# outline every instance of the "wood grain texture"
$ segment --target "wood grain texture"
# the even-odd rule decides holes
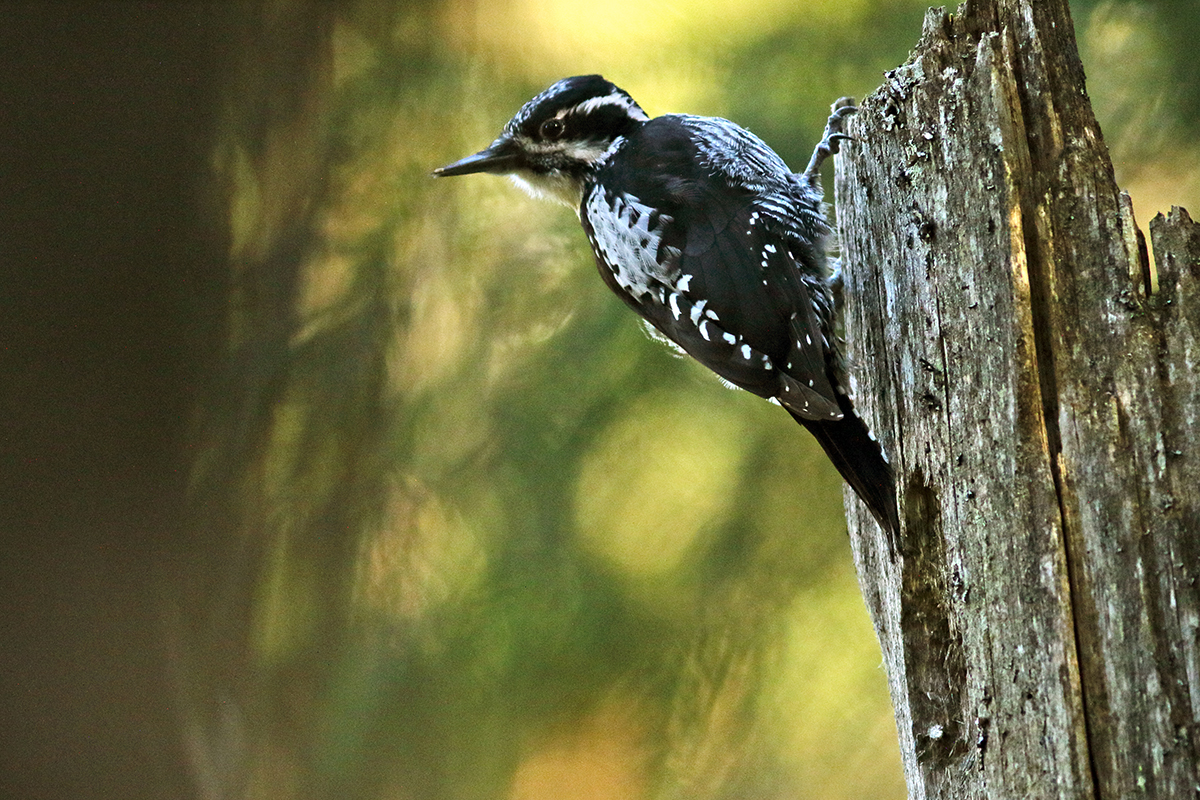
[[[1087,98],[1066,2],[1058,0],[965,2],[956,16],[931,10],[915,53],[862,106],[849,131],[856,137],[838,163],[836,190],[846,283],[846,329],[858,402],[897,464],[904,528],[895,562],[868,514],[848,495],[856,563],[887,663],[910,793],[914,798],[1108,798],[1197,796],[1200,731],[1197,580],[1200,564],[1200,313],[1196,309],[1200,232],[1182,210],[1151,224],[1159,270],[1158,293],[1129,201],[1115,185],[1106,149]]]

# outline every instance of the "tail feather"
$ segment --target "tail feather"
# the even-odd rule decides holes
[[[795,414],[791,415],[813,434],[845,481],[853,488],[886,533],[890,544],[899,531],[899,518],[896,500],[894,475],[881,446],[871,434],[865,422],[845,403],[842,408],[846,415],[841,421],[825,422],[804,419]]]

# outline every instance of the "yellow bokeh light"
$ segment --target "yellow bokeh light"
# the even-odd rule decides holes
[[[870,0],[829,0],[799,4],[785,0],[693,0],[671,3],[648,3],[635,0],[608,0],[587,4],[538,0],[510,0],[503,2],[448,4],[442,23],[446,40],[464,51],[516,70],[531,79],[552,80],[566,75],[601,72],[637,97],[655,97],[655,107],[647,109],[652,115],[685,110],[693,105],[720,100],[711,94],[719,82],[713,78],[725,60],[748,40],[763,37],[790,26],[839,27],[854,23],[871,10]]]
[[[634,577],[663,576],[680,567],[704,533],[713,531],[726,517],[736,494],[743,456],[737,432],[741,423],[736,415],[712,405],[690,405],[677,396],[645,399],[613,426],[584,461],[576,499],[577,517],[585,546]]]

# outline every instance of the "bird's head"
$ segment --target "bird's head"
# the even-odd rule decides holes
[[[597,74],[562,79],[526,103],[506,125],[502,132],[488,148],[434,171],[435,176],[443,177],[485,172],[509,175],[533,195],[551,197],[578,209],[586,175],[605,160],[616,144],[649,119],[645,113],[627,93]]]

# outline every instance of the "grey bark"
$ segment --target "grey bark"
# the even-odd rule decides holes
[[[1200,449],[1200,229],[1181,208],[1151,222],[1158,290],[1127,197],[1120,192],[1088,100],[1066,0],[986,0],[964,3],[954,16],[931,10],[915,54],[863,103],[838,166],[836,188],[846,281],[846,324],[858,401],[897,467],[903,528],[894,561],[870,515],[848,495],[855,562],[885,657],[910,795],[915,798],[1192,798],[1200,796]]]

